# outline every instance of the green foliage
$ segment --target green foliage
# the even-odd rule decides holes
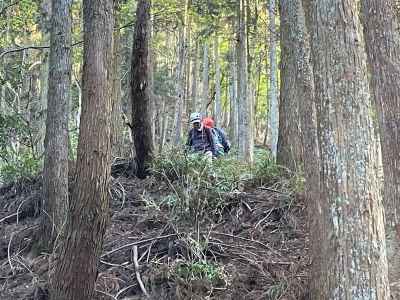
[[[255,159],[254,166],[252,170],[253,175],[251,179],[253,183],[260,186],[265,185],[271,185],[283,175],[283,169],[275,163],[274,159],[269,151],[262,149],[255,149]]]
[[[158,179],[166,181],[173,193],[161,199],[160,206],[166,206],[170,208],[174,214],[181,218],[196,218],[205,214],[218,215],[224,206],[224,196],[228,193],[243,189],[245,185],[257,186],[266,185],[272,185],[278,181],[283,174],[284,169],[276,165],[270,153],[264,150],[257,150],[256,152],[254,165],[250,166],[239,161],[232,155],[229,155],[219,159],[212,160],[207,158],[201,154],[189,154],[180,149],[173,148],[165,151],[156,157],[153,162],[152,171]],[[294,181],[297,185],[300,178]]]
[[[174,274],[181,279],[187,282],[198,280],[205,280],[211,283],[217,283],[223,282],[226,276],[223,268],[217,265],[204,261],[197,262],[184,262],[176,265]]]
[[[17,178],[34,176],[38,171],[40,167],[40,160],[36,157],[31,130],[28,123],[24,120],[22,116],[18,114],[0,114],[0,182],[7,182],[16,180]]]
[[[42,162],[33,156],[31,151],[26,151],[24,152],[18,153],[14,160],[10,160],[2,163],[0,162],[0,182],[9,182],[14,181],[21,178],[30,178],[38,174]]]
[[[174,194],[162,199],[162,203],[170,207],[181,217],[187,217],[191,218],[200,216],[207,212],[217,214],[223,206],[222,194],[231,192],[240,188],[242,180],[249,177],[248,167],[230,156],[216,160],[212,160],[201,154],[193,153],[187,153],[182,150],[176,149],[172,149],[166,151],[154,159],[152,170],[155,176],[169,184]]]
[[[276,300],[281,299],[282,295],[284,294],[288,287],[288,285],[285,281],[281,281],[270,287],[269,288],[266,293],[267,299]]]

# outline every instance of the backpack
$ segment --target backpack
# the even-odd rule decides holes
[[[214,127],[215,128],[211,128],[212,137],[214,142],[217,154],[217,156],[219,156],[223,155],[229,151],[229,147],[224,134],[221,129]]]

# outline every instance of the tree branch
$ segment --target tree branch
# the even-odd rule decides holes
[[[10,49],[5,51],[0,54],[0,59],[4,58],[2,57],[8,54],[22,51],[31,49],[35,50],[39,50],[48,49],[51,47],[47,45],[43,46],[38,46],[30,45],[32,46],[18,47],[20,48]],[[79,41],[71,45],[71,47],[73,47],[79,45],[83,43],[83,39],[82,41]]]
[[[5,6],[1,9],[0,14],[1,15],[5,13],[7,9],[19,3],[19,1],[14,1],[16,2],[13,2]]]

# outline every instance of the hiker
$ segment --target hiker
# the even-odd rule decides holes
[[[190,122],[193,127],[189,132],[188,136],[187,145],[193,153],[194,152],[203,153],[207,156],[211,158],[217,156],[216,151],[214,140],[213,141],[211,130],[205,127],[201,121],[202,119],[200,113],[192,113],[190,116]]]
[[[213,138],[216,150],[216,156],[218,157],[228,153],[230,150],[230,144],[223,130],[217,127],[214,127],[214,120],[210,117],[205,117],[202,122],[205,128],[209,128],[211,131]]]

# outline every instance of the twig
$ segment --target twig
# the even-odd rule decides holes
[[[19,1],[14,1],[14,2],[7,5],[3,7],[2,8],[0,12],[0,15],[4,14],[8,8],[9,8],[19,3]]]
[[[216,234],[226,236],[233,238],[240,239],[245,241],[249,241],[260,245],[271,251],[276,254],[280,256],[283,256],[271,247],[257,240],[254,240],[238,236],[237,236],[230,234],[213,231],[211,232],[214,234]]]
[[[118,300],[116,297],[111,294],[108,293],[100,290],[95,289],[95,291],[104,295],[108,296],[113,299],[116,300]]]
[[[19,212],[15,212],[17,213],[14,213],[1,219],[0,218],[0,223],[1,223],[6,220],[15,216],[19,214]]]
[[[135,270],[136,278],[143,293],[147,298],[149,298],[149,294],[147,292],[141,279],[139,271],[138,256],[138,250],[136,245],[134,246],[133,247],[133,255]]]
[[[20,210],[22,206],[25,202],[27,200],[23,200],[20,204],[17,209],[17,218],[16,222],[18,225],[19,221],[19,218]]]
[[[10,240],[9,240],[7,252],[8,256],[8,260],[11,270],[13,274],[14,276],[15,274],[14,268],[11,261],[11,253],[10,248],[11,250],[11,245],[14,234],[14,232],[13,232],[10,237]]]
[[[270,209],[268,214],[263,218],[259,221],[257,223],[255,227],[256,230],[258,226],[263,222],[272,214],[273,210],[274,209]]]
[[[5,51],[0,54],[0,60],[4,56],[11,53],[18,52],[31,49],[35,50],[39,50],[48,49],[51,47],[49,45],[39,46],[30,45],[30,46],[21,47],[13,49],[10,49]],[[71,47],[79,45],[83,43],[83,41],[79,41],[72,44]]]
[[[119,295],[120,295],[124,292],[131,288],[136,286],[136,284],[132,285],[130,285],[124,288],[119,291],[118,292],[115,296],[116,299],[118,299]]]
[[[176,234],[171,234],[153,238],[151,238],[144,240],[138,241],[121,246],[106,253],[101,256],[100,258],[103,258],[109,255],[118,251],[129,247],[138,245],[153,241],[175,236],[179,235],[175,233]]]
[[[267,187],[258,187],[257,189],[265,190],[273,192],[284,195],[285,196],[290,197],[291,195],[287,193],[271,188]]]

